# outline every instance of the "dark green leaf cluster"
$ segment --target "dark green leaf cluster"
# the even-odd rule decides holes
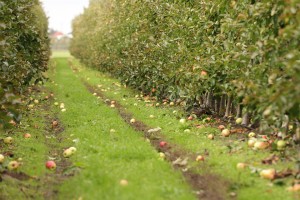
[[[14,117],[17,121],[19,118],[14,110],[20,102],[19,95],[23,93],[25,89],[29,84],[43,80],[42,72],[46,71],[49,57],[49,42],[47,30],[48,28],[48,21],[38,0],[0,0],[0,61],[1,65],[0,70],[0,90],[1,122],[7,121],[10,117]]]
[[[127,85],[138,89],[147,94],[155,95],[160,99],[166,99],[182,102],[188,106],[195,105],[210,107],[213,111],[227,117],[234,115],[239,116],[246,115],[243,123],[247,126],[248,121],[253,124],[258,120],[278,128],[282,126],[286,121],[296,123],[300,118],[300,0],[243,0],[239,1],[217,0],[192,0],[188,1],[178,0],[93,0],[83,14],[77,17],[73,22],[74,37],[70,49],[72,54],[88,65],[118,77]]]

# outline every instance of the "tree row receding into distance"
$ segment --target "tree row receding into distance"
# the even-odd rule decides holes
[[[1,62],[0,73],[0,125],[5,127],[10,120],[18,121],[20,120],[20,116],[17,111],[18,106],[21,104],[21,97],[29,84],[36,83],[43,80],[43,72],[47,70],[49,55],[49,42],[47,30],[48,30],[48,20],[38,0],[0,0],[0,64]]]
[[[90,5],[83,14],[73,20],[73,31],[74,37],[70,48],[72,55],[80,59],[84,64],[117,77],[126,85],[137,89],[148,95],[156,96],[160,100],[166,99],[185,106],[187,110],[197,107],[208,110],[213,113],[226,118],[242,117],[244,125],[259,126],[264,133],[278,133],[285,137],[294,135],[295,140],[300,134],[300,0],[244,0],[238,1],[216,0],[147,0],[143,1],[133,0],[91,0]]]

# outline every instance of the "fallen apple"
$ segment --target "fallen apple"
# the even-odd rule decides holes
[[[243,118],[237,118],[236,120],[236,124],[241,124],[243,120],[241,119]]]
[[[57,106],[60,104],[57,102],[55,102],[54,105]]]
[[[256,136],[257,135],[253,132],[250,132],[248,135],[249,138],[252,138]]]
[[[8,169],[11,170],[15,170],[19,168],[20,164],[19,162],[15,161],[10,161],[7,166]]]
[[[273,180],[275,177],[276,173],[275,169],[264,169],[266,170],[262,170],[260,173],[260,176],[265,179]]]
[[[150,115],[149,118],[155,118],[155,116],[154,115]]]
[[[115,104],[111,104],[110,106],[111,108],[115,108]]]
[[[62,112],[66,112],[66,109],[64,108],[60,111]]]
[[[256,141],[254,145],[254,149],[260,149],[258,150],[266,149],[269,145],[269,143],[268,142],[260,141]]]
[[[120,185],[123,186],[127,186],[128,185],[128,181],[124,179],[120,180]]]
[[[5,158],[4,155],[0,154],[0,164],[2,164],[3,163]]]
[[[97,96],[97,93],[93,93],[93,96]]]
[[[225,126],[224,125],[220,125],[219,124],[218,129],[221,130],[225,129]]]
[[[165,147],[167,144],[167,142],[163,141],[161,141],[159,145],[161,146],[159,147]]]
[[[67,158],[70,157],[73,153],[71,149],[67,148],[69,149],[64,150],[63,155],[66,159]]]
[[[286,146],[286,142],[283,140],[279,140],[277,143],[277,149],[280,150],[284,150]]]
[[[27,133],[26,133],[22,136],[26,139],[31,138],[31,134]]]
[[[135,123],[136,121],[133,117],[130,121],[130,123]]]
[[[193,116],[189,116],[188,119],[189,120],[193,120]]]
[[[160,103],[156,103],[157,108],[159,105],[160,107]]]
[[[175,105],[174,102],[170,102],[170,106],[174,106]]]
[[[203,70],[202,70],[200,74],[202,76],[207,76],[207,72]]]
[[[56,163],[55,162],[51,160],[52,161],[47,161],[45,165],[47,169],[52,170],[56,169]]]
[[[182,124],[186,123],[186,120],[182,118],[182,120],[181,118],[179,122]]]
[[[60,109],[64,109],[65,108],[65,104],[63,103],[60,104]]]
[[[3,142],[6,144],[11,144],[13,142],[13,138],[11,137],[7,137],[3,139]]]
[[[69,149],[72,153],[73,154],[78,150],[74,147],[70,147]]]
[[[236,169],[245,169],[247,166],[247,164],[243,163],[238,163],[236,167],[238,168]]]
[[[160,152],[159,155],[159,157],[164,159],[165,158],[165,154],[162,152]]]
[[[111,101],[111,104],[115,104],[116,102],[115,101]]]
[[[115,133],[117,131],[114,129],[110,129],[110,133]]]
[[[196,158],[196,160],[197,162],[202,161],[206,160],[205,159],[204,156],[200,155],[199,154]]]
[[[291,192],[295,192],[300,191],[300,183],[298,183],[288,188],[287,190]]]
[[[29,108],[31,109],[34,108],[34,104],[29,104],[28,107]]]
[[[208,139],[213,140],[214,139],[214,135],[213,134],[209,134],[207,137]]]
[[[185,128],[184,133],[190,133],[191,132],[190,129],[186,129]]]
[[[254,147],[255,144],[257,140],[254,138],[252,138],[248,140],[248,147]]]
[[[58,121],[54,120],[52,123],[52,128],[53,128],[57,126],[58,126]]]
[[[230,135],[230,130],[228,129],[223,129],[221,133],[222,136],[227,137]]]

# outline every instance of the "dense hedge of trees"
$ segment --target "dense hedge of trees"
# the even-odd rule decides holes
[[[14,118],[15,121],[20,120],[15,108],[21,103],[20,96],[28,85],[42,80],[43,76],[42,72],[46,71],[49,57],[49,43],[47,30],[48,28],[48,22],[43,10],[38,0],[0,0],[0,61],[1,65],[0,72],[0,104],[1,108],[0,113],[0,124],[5,124],[9,119]]]
[[[108,72],[117,77],[126,85],[139,89],[144,93],[156,96],[160,99],[167,99],[183,104],[188,108],[197,106],[204,107],[221,116],[228,117],[243,117],[243,125],[260,125],[262,131],[288,133],[288,130],[299,135],[300,105],[300,0],[243,0],[239,1],[215,0],[147,0],[143,1],[131,0],[91,0],[90,5],[83,14],[73,20],[73,39],[70,50],[73,55],[89,66],[96,68],[104,72]]]

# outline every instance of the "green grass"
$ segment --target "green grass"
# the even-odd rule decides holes
[[[93,85],[101,85],[105,95],[112,100],[117,100],[133,114],[135,118],[140,120],[153,127],[162,127],[162,133],[171,141],[182,146],[185,149],[201,154],[205,149],[209,151],[209,156],[206,161],[210,167],[211,171],[220,175],[232,182],[232,190],[238,192],[238,199],[262,199],[266,200],[283,199],[294,199],[293,194],[285,190],[291,183],[293,179],[286,179],[278,184],[265,180],[261,179],[257,173],[251,173],[249,169],[241,172],[236,169],[237,162],[245,162],[258,169],[273,168],[278,169],[294,168],[294,163],[286,161],[270,166],[261,164],[261,160],[269,156],[271,151],[255,151],[248,148],[246,142],[237,141],[237,137],[233,136],[228,138],[224,138],[217,136],[214,141],[208,140],[207,136],[210,132],[218,135],[219,131],[213,128],[206,127],[202,129],[198,129],[194,127],[195,123],[202,123],[200,122],[188,122],[187,126],[191,126],[191,133],[183,133],[184,127],[179,123],[179,119],[184,116],[183,112],[177,107],[166,106],[158,108],[146,106],[146,102],[134,98],[138,93],[127,88],[121,87],[115,84],[119,81],[92,69],[86,68],[73,59],[72,61],[79,71],[76,75],[84,79]],[[234,148],[239,149],[236,153],[228,154],[228,145]],[[154,115],[155,119],[150,119],[148,115]],[[179,111],[174,115],[173,110]]]
[[[127,124],[123,120],[119,115],[116,110],[112,109],[90,94],[80,80],[75,76],[67,65],[67,59],[63,58],[55,59],[56,65],[55,72],[52,78],[57,85],[52,84],[47,85],[56,93],[57,101],[65,103],[67,111],[60,114],[60,118],[63,122],[66,128],[64,134],[69,136],[69,140],[74,140],[78,141],[75,145],[77,149],[76,155],[71,158],[74,165],[82,168],[80,173],[66,181],[60,188],[60,199],[70,199],[82,197],[84,199],[195,199],[189,186],[185,183],[181,174],[174,171],[168,163],[159,159],[158,153],[143,138],[141,133],[135,131]],[[119,181],[124,178],[130,183],[125,187],[120,186]],[[110,129],[115,129],[116,133],[110,133]]]
[[[71,57],[71,55],[69,51],[63,50],[55,50],[53,51],[52,52],[51,57],[54,58],[64,58]]]

